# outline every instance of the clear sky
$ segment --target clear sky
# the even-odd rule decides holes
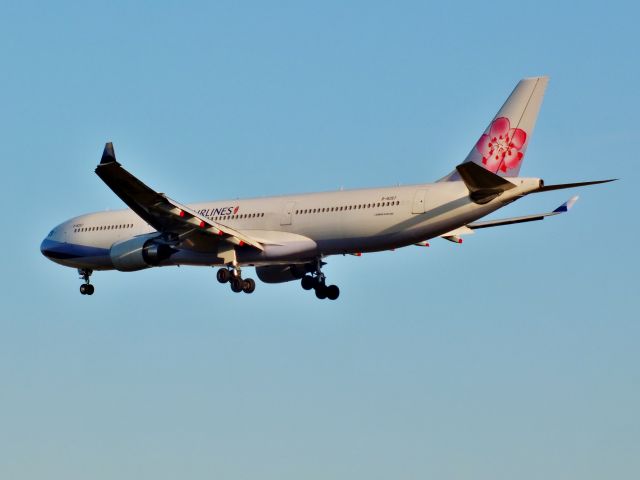
[[[0,478],[7,479],[370,479],[630,479],[640,477],[640,330],[637,239],[638,127],[640,65],[637,2],[158,2],[23,2],[0,4],[1,193],[4,206],[0,336]],[[543,74],[552,77],[521,174],[542,177],[549,183],[620,177],[616,184],[530,196],[498,213],[507,216],[548,211],[577,192],[582,197],[570,214],[541,222],[481,231],[458,246],[436,238],[429,247],[329,260],[326,275],[343,290],[339,302],[319,301],[296,284],[259,285],[254,295],[236,295],[216,282],[213,268],[170,268],[131,273],[96,273],[96,295],[81,297],[76,272],[44,259],[38,244],[53,226],[79,213],[121,208],[121,201],[93,174],[105,141],[113,141],[119,161],[148,184],[182,202],[430,181],[441,177],[463,159],[520,77]]]

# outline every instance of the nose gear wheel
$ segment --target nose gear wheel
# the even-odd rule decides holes
[[[89,269],[78,269],[78,273],[80,274],[81,278],[85,282],[81,285],[79,290],[82,295],[92,295],[95,290],[94,286],[90,282],[90,276],[92,275],[93,271]]]

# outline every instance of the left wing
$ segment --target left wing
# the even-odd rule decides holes
[[[222,240],[239,246],[248,245],[263,252],[264,248],[260,242],[238,231],[220,223],[211,220],[199,214],[188,207],[171,199],[164,194],[153,190],[123,168],[116,160],[113,146],[110,141],[105,146],[101,161],[94,172],[139,216],[157,230],[164,233],[172,233],[183,239],[197,235],[217,236]]]

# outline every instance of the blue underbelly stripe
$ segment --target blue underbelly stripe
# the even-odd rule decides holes
[[[87,257],[98,257],[109,256],[109,249],[88,246],[69,243],[59,242],[51,240],[44,240],[41,245],[41,251],[48,257],[60,259],[67,259]]]

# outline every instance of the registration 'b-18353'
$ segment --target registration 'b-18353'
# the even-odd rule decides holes
[[[94,271],[111,270],[130,272],[154,267],[183,265],[219,267],[216,278],[222,283],[229,283],[232,291],[252,293],[257,285],[253,279],[243,276],[244,268],[255,267],[257,278],[266,283],[298,281],[304,290],[314,290],[317,297],[335,300],[341,292],[336,285],[328,283],[322,269],[328,256],[382,251],[415,245],[427,247],[430,240],[439,237],[460,244],[463,236],[480,229],[539,220],[568,211],[578,197],[573,197],[551,212],[494,220],[480,220],[485,216],[528,194],[609,182],[604,180],[548,185],[540,178],[519,176],[547,84],[547,77],[534,77],[521,80],[462,162],[440,180],[432,183],[235,200],[184,204],[152,189],[126,170],[117,160],[112,143],[107,143],[95,172],[129,208],[123,210],[85,214],[69,219],[54,228],[41,243],[41,252],[52,261],[78,270],[83,280],[79,290],[89,296],[95,291],[89,279]]]

